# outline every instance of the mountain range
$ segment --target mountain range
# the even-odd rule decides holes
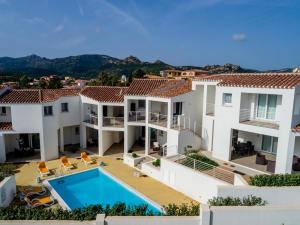
[[[133,56],[130,56],[124,59],[120,59],[106,55],[92,54],[87,54],[85,55],[71,56],[51,59],[34,55],[23,57],[14,58],[10,57],[0,57],[0,76],[16,76],[27,75],[32,77],[36,77],[53,74],[61,76],[71,76],[83,78],[89,78],[94,77],[101,72],[105,72],[111,74],[116,74],[121,76],[122,74],[129,75],[136,69],[141,69],[148,73],[153,73],[158,74],[160,70],[169,69],[190,69],[192,68],[205,70],[209,73],[227,73],[231,72],[233,73],[238,72],[242,73],[247,72],[258,72],[257,70],[247,69],[241,67],[237,65],[230,64],[220,65],[210,65],[202,67],[194,66],[173,66],[158,60],[151,62],[144,62]],[[284,71],[289,71],[292,69],[284,69]]]

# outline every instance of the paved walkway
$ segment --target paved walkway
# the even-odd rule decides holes
[[[104,169],[114,176],[126,183],[138,191],[154,201],[161,205],[166,205],[172,203],[178,204],[185,203],[191,203],[192,199],[189,198],[183,194],[151,178],[146,176],[138,177],[133,176],[134,169],[124,164],[123,161],[118,159],[118,158],[106,156],[104,157],[93,156],[92,158],[95,160],[95,164],[89,166],[85,166],[78,158],[70,158],[71,163],[76,167],[69,172],[66,172],[60,168],[60,164],[59,160],[54,160],[46,162],[47,167],[53,172],[53,175],[48,178],[56,176],[55,174],[59,175],[62,173],[67,174],[89,169],[94,167],[98,167],[100,160],[106,163]],[[38,185],[36,182],[36,177],[39,175],[37,169],[37,162],[30,162],[20,167],[19,171],[16,175],[16,181],[18,186]]]

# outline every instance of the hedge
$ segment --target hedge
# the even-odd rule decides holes
[[[214,198],[209,200],[208,203],[211,206],[263,206],[267,204],[267,202],[263,200],[262,199],[262,198],[250,195],[251,196],[246,197],[242,199],[241,198],[227,197],[226,198],[220,197],[214,197]]]
[[[152,216],[155,214],[150,210],[148,209],[147,205],[128,206],[124,203],[118,203],[110,207],[108,204],[105,208],[100,205],[94,205],[90,206],[80,209],[75,209],[71,211],[65,210],[61,208],[35,208],[31,209],[27,208],[22,205],[14,205],[4,208],[0,208],[0,220],[77,220],[81,221],[88,220],[95,220],[97,214],[104,214],[107,216]],[[169,204],[171,205],[164,206],[165,214],[160,213],[154,215],[161,216],[165,215],[168,216],[176,216],[187,215],[185,216],[199,215],[199,205],[191,204],[192,205],[185,204],[179,205]]]
[[[257,175],[253,177],[250,177],[250,185],[262,187],[263,186],[300,186],[300,175],[292,174],[276,174],[272,175]]]

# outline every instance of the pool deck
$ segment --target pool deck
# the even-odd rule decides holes
[[[60,160],[55,160],[47,161],[46,164],[50,171],[54,174],[45,178],[54,178],[56,173],[56,175],[65,174],[65,175],[97,167],[102,160],[106,165],[102,168],[112,175],[116,177],[125,183],[144,195],[162,206],[173,203],[178,204],[195,202],[192,199],[177,191],[147,176],[137,177],[133,175],[135,169],[128,166],[123,163],[123,161],[115,157],[107,156],[101,157],[95,156],[91,156],[95,161],[95,163],[91,165],[87,166],[77,158],[69,158],[70,162],[76,167],[67,172],[63,169],[60,168]],[[16,175],[16,182],[18,186],[36,186],[41,185],[36,182],[36,177],[40,175],[37,170],[37,162],[31,162],[25,164],[19,168],[19,171]]]

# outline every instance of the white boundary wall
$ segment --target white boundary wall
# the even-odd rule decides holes
[[[273,206],[252,206],[248,207],[244,206],[226,207],[227,206],[219,207],[209,207],[202,204],[200,212],[201,213],[200,218],[201,222],[200,225],[284,225],[298,225],[300,220],[300,205],[296,206],[283,206],[279,207]]]
[[[218,194],[217,192],[218,197],[228,197],[228,196],[241,198],[246,197],[249,195],[254,195],[252,196],[260,197],[264,200],[268,202],[269,205],[292,205],[299,204],[300,206],[300,188],[299,186],[295,187],[266,187],[244,186],[219,186],[218,189]],[[300,216],[300,211],[299,214]],[[299,223],[300,225],[300,220]]]
[[[0,207],[7,207],[11,202],[14,198],[16,194],[16,183],[15,176],[9,176],[11,177],[6,177],[0,184]]]
[[[214,178],[210,176],[203,173],[198,172],[192,169],[167,159],[161,158],[161,166],[160,170],[162,174],[162,182],[178,191],[179,191],[196,200],[200,202],[205,203],[210,199],[217,196],[219,186],[229,186],[230,184]]]

